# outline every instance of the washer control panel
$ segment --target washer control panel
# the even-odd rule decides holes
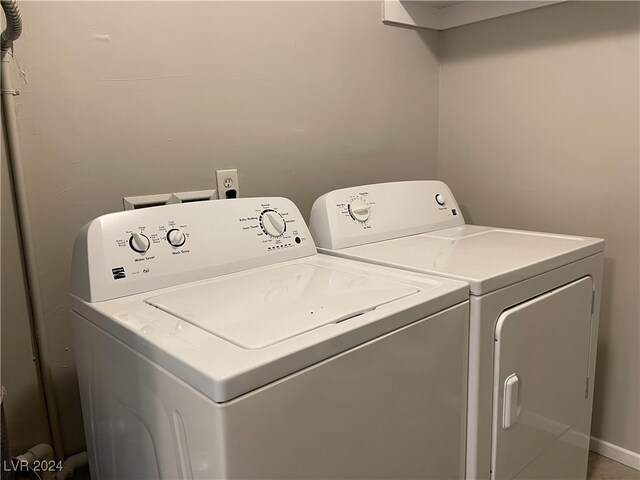
[[[161,252],[167,255],[178,255],[190,253],[188,240],[190,236],[190,229],[188,224],[178,222],[173,219],[169,219],[153,223],[149,220],[142,219],[137,225],[125,226],[121,235],[116,235],[115,242],[119,248],[117,253],[124,256],[127,249],[122,247],[128,246],[131,251],[131,255],[137,263],[157,259],[155,255]]]
[[[348,188],[330,192],[317,199],[313,206],[309,225],[316,244],[321,248],[338,249],[465,224],[457,204],[450,190],[444,183],[437,181],[411,181],[380,184]]]
[[[244,216],[240,219],[244,231],[254,232],[259,243],[268,252],[275,252],[302,246],[301,245],[311,239],[304,221],[299,215],[297,207],[294,214],[288,209],[280,207],[277,201],[270,200],[261,202],[250,215]]]
[[[116,213],[103,216],[89,223],[79,234],[74,245],[72,284],[72,293],[90,301],[98,301],[155,289],[316,254],[316,248],[305,222],[297,208],[291,201],[283,198],[244,198],[231,201],[212,201],[171,205]]]

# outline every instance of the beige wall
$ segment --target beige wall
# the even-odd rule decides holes
[[[462,204],[466,219],[476,223],[602,237],[606,239],[605,278],[596,379],[596,389],[592,435],[634,452],[640,452],[640,428],[639,195],[639,118],[640,60],[639,41],[640,5],[636,2],[581,2],[556,5],[446,31],[441,36],[439,178],[448,183]]]
[[[21,454],[34,445],[40,443],[50,443],[45,406],[32,347],[31,325],[25,280],[13,197],[4,134],[0,133],[2,139],[0,172],[1,184],[1,287],[1,333],[0,337],[1,353],[1,379],[8,392],[2,401],[6,412],[8,434],[11,440],[10,444],[13,454]]]
[[[122,196],[212,188],[215,168],[239,167],[242,195],[281,195],[293,198],[307,215],[314,198],[328,190],[359,183],[436,177],[438,102],[438,34],[383,26],[379,1],[367,2],[230,2],[22,2],[25,33],[15,46],[21,71],[14,78],[23,95],[16,98],[31,214],[48,336],[66,453],[84,449],[71,346],[67,297],[70,255],[74,235],[83,224],[98,215],[121,209]]]

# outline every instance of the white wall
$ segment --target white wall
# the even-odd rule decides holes
[[[640,5],[636,2],[568,2],[442,32],[441,43],[439,178],[448,183],[462,204],[466,218],[476,223],[600,237],[606,238],[605,280],[602,305],[592,435],[633,452],[640,452],[640,405],[639,216],[640,54],[639,43]]]
[[[307,215],[314,198],[328,190],[359,183],[436,177],[438,102],[438,33],[383,26],[379,2],[21,2],[25,31],[15,48],[21,72],[15,71],[15,85],[23,92],[16,101],[39,273],[50,353],[66,454],[84,449],[69,324],[67,299],[70,253],[74,235],[83,224],[98,215],[121,209],[122,196],[213,188],[215,168],[239,167],[242,195],[282,195],[292,198]]]

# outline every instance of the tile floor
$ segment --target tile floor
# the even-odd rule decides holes
[[[589,452],[589,459],[587,480],[640,480],[640,471],[631,468],[625,465],[593,452]]]

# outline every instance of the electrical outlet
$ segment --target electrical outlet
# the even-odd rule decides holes
[[[225,170],[216,170],[216,175],[218,191],[218,199],[231,199],[239,197],[239,186],[237,169],[229,169]]]

